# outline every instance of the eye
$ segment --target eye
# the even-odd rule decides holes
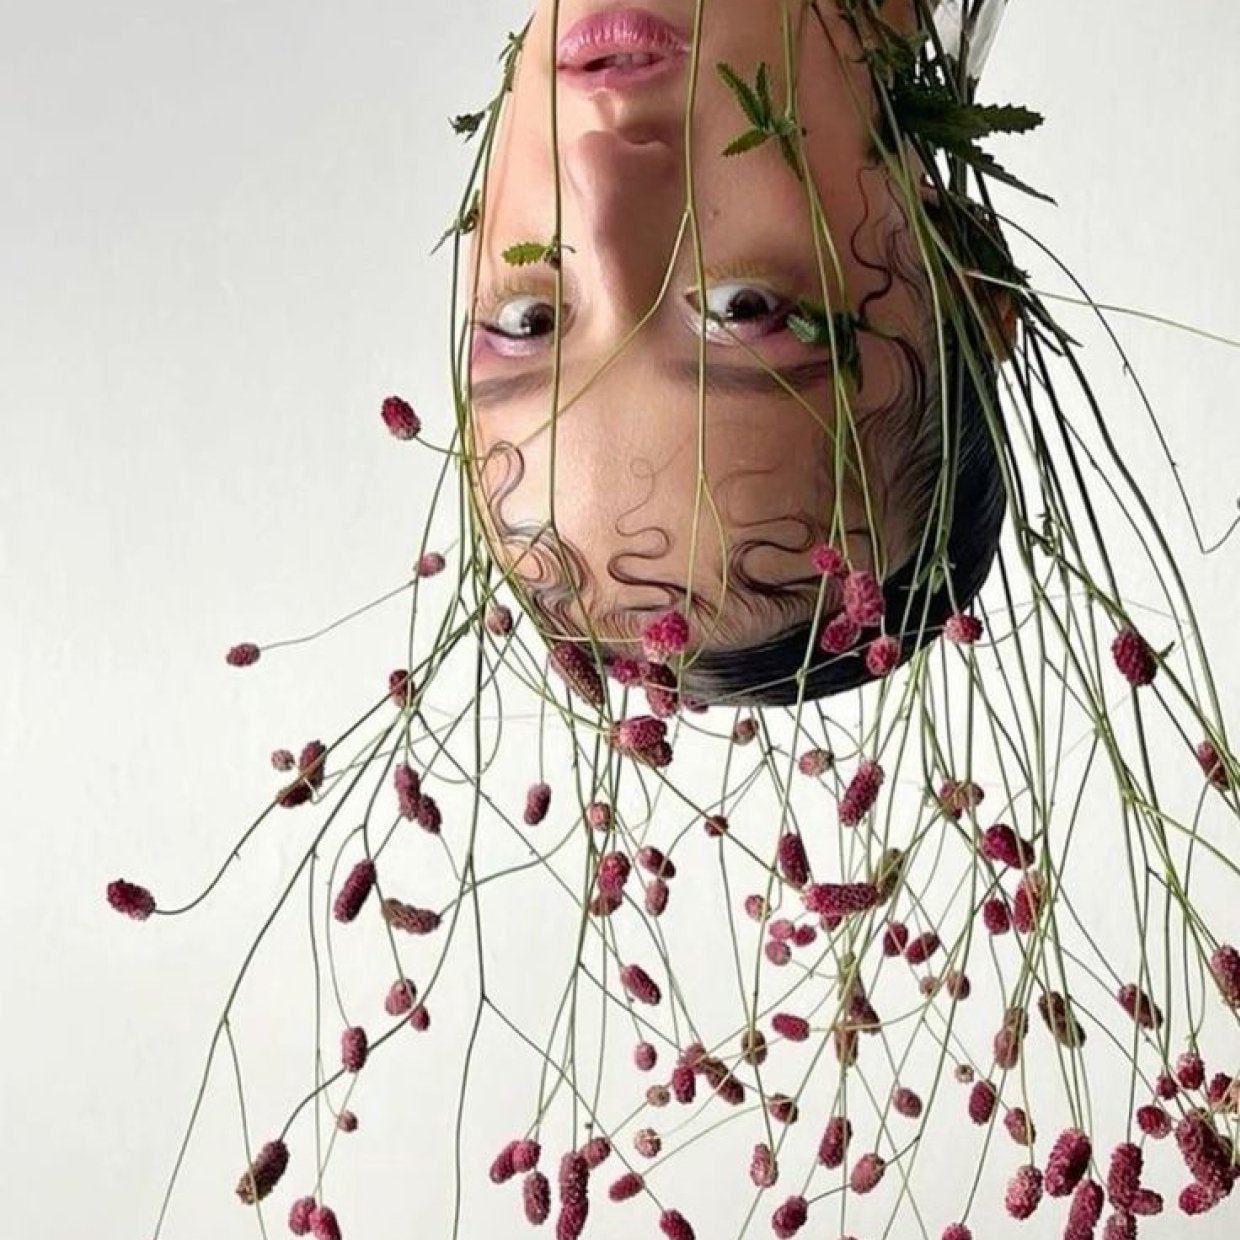
[[[500,302],[487,321],[479,323],[486,331],[509,340],[530,340],[552,335],[555,329],[556,312],[553,304],[534,295],[520,295],[507,298]]]
[[[709,286],[706,293],[704,313],[706,336],[719,344],[735,343],[735,338],[753,339],[782,330],[792,307],[790,303],[764,286],[736,281],[726,281]],[[687,299],[696,313],[702,313],[697,294],[692,292]],[[701,319],[697,319],[698,330],[702,329]]]

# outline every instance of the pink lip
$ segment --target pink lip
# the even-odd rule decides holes
[[[675,70],[688,52],[687,38],[683,32],[650,12],[633,8],[616,8],[597,13],[574,24],[560,39],[557,49],[557,69],[569,84],[582,88],[627,88],[659,78]],[[616,55],[646,55],[656,57],[650,63],[638,66],[612,66],[589,69],[591,63]]]

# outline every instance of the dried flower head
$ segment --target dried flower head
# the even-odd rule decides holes
[[[1122,986],[1116,996],[1121,1006],[1136,1023],[1145,1029],[1156,1029],[1161,1026],[1163,1018],[1161,1011],[1151,998],[1137,984],[1129,983]]]
[[[549,1180],[542,1171],[533,1170],[526,1175],[522,1183],[522,1198],[525,1217],[531,1225],[538,1226],[544,1223],[549,1216],[551,1207],[551,1193]]]
[[[551,800],[551,788],[546,782],[536,782],[527,789],[523,817],[524,823],[528,826],[538,825],[545,819],[548,812]]]
[[[877,1152],[870,1152],[861,1156],[852,1167],[849,1177],[849,1184],[853,1191],[860,1195],[872,1191],[882,1179],[886,1168],[885,1160]]]
[[[107,889],[107,900],[112,908],[122,914],[137,920],[147,920],[156,909],[155,899],[148,889],[119,878],[109,883]]]
[[[661,1213],[659,1224],[660,1229],[667,1240],[696,1240],[695,1233],[691,1225],[679,1211],[674,1209],[667,1209]]]
[[[403,440],[414,439],[421,431],[421,422],[411,405],[399,396],[391,395],[384,400],[381,407],[381,417],[390,434],[394,437]]]
[[[971,781],[961,781],[953,778],[945,781],[939,788],[936,799],[942,813],[953,821],[958,821],[962,815],[975,809],[985,798],[984,790],[977,784]]]
[[[851,1121],[846,1117],[837,1115],[830,1118],[825,1127],[823,1135],[819,1143],[817,1156],[820,1163],[829,1169],[838,1168],[843,1163],[852,1134]]]
[[[354,1073],[359,1072],[365,1065],[368,1055],[368,1039],[364,1028],[360,1026],[345,1028],[341,1036],[341,1061],[345,1070]]]
[[[277,748],[269,755],[272,768],[283,773],[294,769],[297,761],[291,751],[285,748]]]
[[[810,1026],[808,1021],[801,1017],[790,1013],[779,1012],[772,1016],[771,1023],[773,1031],[788,1041],[799,1042],[807,1040],[810,1034]]]
[[[1222,944],[1212,953],[1210,961],[1210,971],[1226,1005],[1232,1008],[1240,1008],[1240,950],[1229,944]]]
[[[650,1005],[658,1005],[661,1000],[661,992],[658,986],[644,969],[634,963],[621,968],[619,976],[622,986],[628,994],[638,1001]]]
[[[1019,1168],[1009,1181],[1005,1191],[1004,1202],[1005,1208],[1010,1216],[1017,1219],[1027,1219],[1033,1214],[1041,1200],[1043,1188],[1043,1179],[1041,1171],[1034,1165],[1026,1165]]]
[[[336,920],[343,923],[348,923],[355,920],[374,886],[376,879],[376,867],[371,859],[367,858],[355,863],[339,890],[333,905],[333,914]]]
[[[336,1126],[338,1130],[344,1133],[352,1133],[356,1131],[358,1127],[358,1118],[354,1112],[346,1109],[341,1111],[338,1115],[336,1121]]]
[[[749,1168],[749,1179],[759,1188],[771,1187],[778,1181],[778,1166],[769,1145],[763,1142],[755,1143],[751,1154]]]
[[[819,777],[834,767],[834,755],[829,751],[823,749],[815,748],[806,751],[799,755],[797,762],[798,771],[805,776],[814,778]]]
[[[1133,687],[1147,686],[1154,680],[1158,666],[1155,654],[1141,635],[1132,629],[1122,629],[1113,640],[1111,651],[1116,667]]]
[[[388,924],[409,934],[422,935],[431,933],[440,926],[440,915],[434,911],[413,906],[391,897],[383,899],[382,906],[383,917]]]
[[[291,1205],[288,1216],[288,1227],[291,1233],[298,1236],[304,1236],[310,1234],[311,1228],[311,1216],[317,1204],[314,1198],[307,1196],[295,1200]]]
[[[437,575],[443,571],[446,565],[445,557],[440,553],[435,551],[427,551],[420,555],[414,566],[414,574],[420,578],[427,578]]]
[[[898,639],[890,635],[882,635],[875,638],[866,646],[864,658],[867,670],[872,677],[879,678],[889,675],[900,663],[901,647]]]
[[[236,1194],[244,1204],[253,1204],[267,1197],[285,1173],[289,1160],[289,1152],[285,1143],[278,1139],[263,1145],[236,1186]]]
[[[608,1191],[609,1198],[615,1202],[625,1201],[639,1194],[644,1189],[644,1183],[642,1178],[638,1173],[630,1172],[621,1176],[610,1185]]]
[[[338,1220],[334,1211],[329,1207],[320,1205],[313,1210],[310,1216],[310,1228],[315,1240],[341,1240],[341,1232]]]
[[[851,779],[839,804],[839,823],[844,826],[856,826],[874,805],[884,779],[883,769],[878,763],[870,759],[863,759]]]
[[[253,665],[261,658],[261,648],[255,643],[241,643],[231,647],[227,652],[225,658],[228,665],[235,667],[243,667]]]
[[[569,642],[557,642],[550,647],[549,664],[573,691],[589,703],[600,708],[605,704],[606,696],[603,681],[591,651],[581,644]]]
[[[634,1134],[633,1143],[636,1152],[646,1158],[653,1158],[658,1156],[662,1149],[662,1139],[656,1130],[648,1127],[639,1130]]]
[[[1212,742],[1205,739],[1195,747],[1194,753],[1197,761],[1209,782],[1221,790],[1228,790],[1231,785],[1229,774],[1221,756]]]
[[[610,829],[612,822],[612,813],[610,805],[606,802],[600,801],[594,801],[587,806],[585,816],[587,824],[594,829],[604,831]]]
[[[485,611],[483,623],[487,632],[494,636],[503,637],[511,633],[514,621],[511,609],[501,604],[490,603]]]
[[[775,1235],[783,1240],[796,1234],[805,1225],[808,1215],[808,1202],[803,1196],[795,1195],[787,1198],[772,1214],[772,1227]]]

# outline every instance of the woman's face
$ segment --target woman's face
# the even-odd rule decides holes
[[[540,0],[522,50],[491,163],[473,257],[477,272],[470,380],[473,441],[481,498],[494,551],[534,592],[571,575],[580,594],[553,611],[567,628],[614,641],[633,637],[645,613],[675,604],[691,586],[695,645],[746,646],[788,626],[791,616],[768,602],[765,587],[790,587],[803,621],[817,588],[805,551],[832,530],[833,516],[855,562],[884,570],[901,564],[914,547],[914,518],[900,488],[923,403],[915,358],[925,355],[927,314],[896,188],[871,155],[871,82],[853,35],[831,6],[787,5],[796,54],[797,102],[810,185],[798,179],[774,140],[732,158],[720,152],[748,126],[739,104],[714,67],[724,61],[751,84],[761,61],[769,65],[775,113],[784,110],[782,0],[713,0],[705,5],[691,131],[691,187],[686,184],[686,137],[694,0],[646,0],[640,12],[600,0],[561,0],[556,22],[550,0]],[[557,66],[582,19],[643,12],[679,30],[683,54],[663,42],[659,68],[641,79]],[[830,349],[799,342],[783,318],[798,297],[825,300],[832,310],[864,311],[867,329],[859,335],[860,383],[841,375],[853,417],[841,419]],[[511,245],[554,237],[557,181],[550,103],[556,78],[563,295],[558,400],[551,416],[556,272],[549,264],[513,267],[501,255]],[[704,401],[700,401],[698,279],[689,217],[690,193],[704,267],[705,307],[735,332],[707,323]],[[811,227],[811,192],[821,204],[826,236]],[[782,373],[775,381],[758,359]]]

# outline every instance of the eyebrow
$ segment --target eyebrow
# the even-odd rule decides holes
[[[704,383],[707,394],[723,395],[732,394],[764,395],[806,391],[834,373],[834,365],[830,356],[788,366],[767,368],[756,365],[723,365],[707,359],[704,372]],[[476,409],[483,409],[550,391],[553,371],[547,367],[510,375],[502,375],[476,381],[470,385],[471,402]],[[687,358],[660,365],[660,374],[681,386],[696,389],[699,381],[699,364],[697,358]],[[561,369],[561,381],[566,372]]]

